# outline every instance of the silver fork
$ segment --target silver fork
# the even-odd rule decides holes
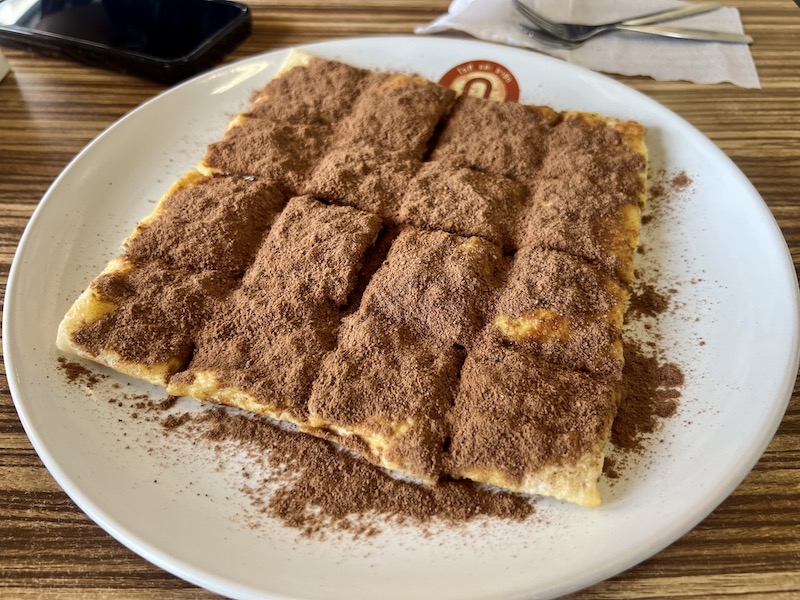
[[[625,29],[665,21],[712,11],[720,8],[720,4],[715,2],[708,2],[692,4],[679,8],[653,13],[632,19],[597,25],[584,25],[555,22],[544,17],[536,12],[519,0],[513,0],[516,9],[540,29],[554,37],[571,42],[583,42],[601,33],[617,29]]]
[[[555,48],[566,49],[568,50],[577,48],[583,45],[586,42],[582,41],[574,42],[558,38],[541,29],[530,27],[522,23],[518,23],[519,27],[527,36],[544,44]]]
[[[670,27],[660,27],[656,24],[626,29],[630,31],[667,37],[699,41],[736,43],[751,43],[753,38],[745,35],[703,30],[692,30]],[[556,37],[544,30],[527,26],[519,22],[520,29],[529,37],[550,46],[563,49],[574,49],[580,47],[589,40],[571,41]]]

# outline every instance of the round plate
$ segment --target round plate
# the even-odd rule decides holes
[[[604,506],[592,511],[548,500],[537,502],[537,516],[523,523],[496,521],[426,535],[414,528],[389,527],[372,539],[306,539],[264,516],[262,527],[251,528],[252,506],[231,463],[248,457],[232,457],[225,467],[214,454],[183,440],[152,434],[157,425],[147,419],[118,423],[119,412],[100,391],[67,384],[54,345],[57,325],[69,305],[116,252],[121,241],[172,182],[202,159],[207,144],[221,137],[230,119],[247,106],[251,92],[273,77],[289,50],[272,52],[219,68],[165,92],[127,115],[83,150],[55,181],[31,219],[13,263],[6,295],[3,345],[9,383],[22,423],[46,467],[79,507],[118,540],[157,565],[200,586],[231,597],[374,598],[533,598],[559,595],[607,578],[654,554],[698,523],[735,489],[762,454],[786,410],[798,364],[798,292],[794,268],[779,228],[758,193],[727,157],[690,125],[652,100],[604,76],[532,52],[473,41],[402,36],[339,40],[301,47],[308,52],[370,68],[415,71],[435,81],[460,63],[482,59],[502,65],[516,77],[522,102],[597,112],[645,124],[653,172],[687,173],[693,181],[678,208],[647,226],[644,233],[650,272],[658,272],[665,287],[677,287],[672,309],[658,320],[666,359],[688,368],[678,416],[671,418],[615,486],[603,479]],[[129,390],[164,398],[164,392],[114,375]],[[163,444],[168,453],[153,451],[153,443]]]

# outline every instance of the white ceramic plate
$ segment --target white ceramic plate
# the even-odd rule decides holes
[[[627,470],[628,478],[612,487],[603,482],[604,506],[592,511],[545,500],[538,504],[538,519],[424,536],[414,529],[391,529],[370,540],[305,540],[274,522],[254,531],[239,522],[249,509],[234,470],[219,468],[215,458],[188,443],[165,439],[171,457],[147,451],[148,421],[118,423],[119,412],[95,389],[92,397],[78,386],[65,384],[54,343],[57,324],[71,302],[117,250],[119,243],[173,181],[199,161],[207,143],[220,138],[230,118],[246,106],[251,92],[271,78],[288,51],[272,52],[212,71],[164,93],[123,118],[80,153],[53,184],[29,223],[12,268],[6,295],[3,344],[9,383],[22,423],[48,470],[79,506],[115,538],[155,564],[202,587],[233,597],[306,598],[546,598],[584,587],[615,574],[652,555],[693,527],[734,490],[762,454],[785,412],[798,365],[798,297],[795,273],[782,235],[765,204],[745,177],[715,146],[679,117],[642,95],[606,77],[531,52],[472,41],[433,38],[399,37],[340,40],[303,47],[309,52],[368,67],[415,71],[435,80],[456,65],[472,59],[488,59],[509,68],[521,85],[521,101],[603,113],[644,123],[654,170],[688,173],[694,180],[677,212],[647,228],[648,258],[666,286],[678,285],[675,308],[658,321],[667,358],[688,367],[679,416],[668,420],[644,457]],[[128,390],[162,393],[135,382]]]

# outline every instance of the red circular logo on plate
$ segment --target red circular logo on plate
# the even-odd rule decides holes
[[[519,98],[519,86],[515,77],[506,67],[495,62],[484,60],[473,60],[456,66],[450,70],[440,79],[439,83],[444,86],[462,94],[490,100],[516,102]]]

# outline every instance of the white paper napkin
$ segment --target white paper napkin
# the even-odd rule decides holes
[[[514,10],[512,0],[454,0],[449,7],[448,13],[415,30],[416,34],[433,34],[450,30],[460,31],[487,41],[533,49],[597,71],[627,75],[644,75],[659,80],[686,80],[697,83],[712,83],[729,82],[744,88],[760,88],[759,78],[748,45],[687,41],[629,32],[615,32],[601,35],[572,50],[558,49],[529,38],[517,25],[526,20]],[[587,24],[610,22],[680,6],[686,3],[674,0],[526,0],[530,7],[556,20]],[[732,7],[723,7],[713,12],[664,23],[684,27],[744,33],[738,10]]]

